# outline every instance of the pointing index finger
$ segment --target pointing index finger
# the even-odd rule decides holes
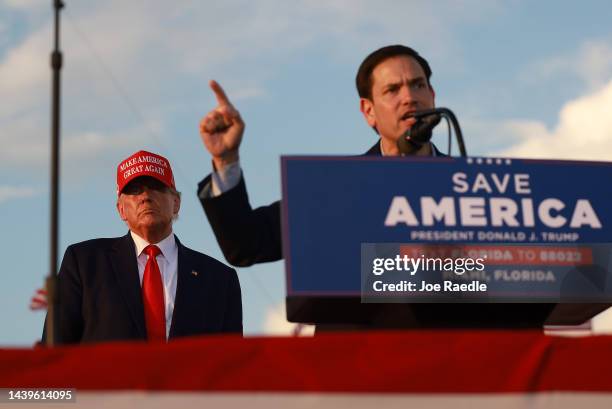
[[[231,102],[229,100],[220,84],[218,83],[214,80],[210,80],[209,83],[210,87],[215,94],[217,101],[218,105],[225,105],[232,106]]]

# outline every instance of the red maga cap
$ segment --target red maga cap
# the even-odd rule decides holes
[[[117,171],[117,194],[119,195],[125,186],[131,181],[136,178],[144,176],[150,176],[162,182],[167,186],[175,189],[175,183],[171,167],[169,161],[165,158],[156,154],[140,150],[118,164]]]

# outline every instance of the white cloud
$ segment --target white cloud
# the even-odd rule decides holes
[[[504,124],[505,133],[511,132],[520,140],[517,144],[496,154],[500,156],[535,158],[575,159],[612,161],[612,116],[609,111],[612,104],[612,79],[603,88],[565,104],[560,111],[558,123],[553,130],[548,130],[543,123],[531,121],[509,121]]]
[[[312,336],[314,333],[314,326],[310,325],[300,325],[286,321],[285,303],[282,303],[272,308],[267,309],[264,324],[264,332],[266,335],[279,336],[292,336],[296,335],[303,336]],[[299,330],[298,334],[295,333]]]
[[[583,43],[578,50],[567,53],[561,55],[551,56],[529,64],[524,75],[524,80],[531,82],[537,82],[543,80],[557,79],[560,76],[569,76],[577,78],[590,90],[595,90],[602,87],[612,76],[612,47],[609,39],[598,40],[592,39]]]
[[[44,7],[50,10],[52,6],[52,2],[48,0],[4,0],[1,2],[8,7],[15,9],[24,10],[39,10]]]
[[[612,308],[608,308],[591,319],[592,331],[593,334],[612,334]]]
[[[10,200],[31,197],[36,195],[40,192],[34,188],[28,187],[3,186],[0,186],[0,204]]]
[[[346,41],[380,43],[391,39],[410,38],[416,42],[431,41],[433,34],[444,43],[453,43],[450,33],[452,25],[476,18],[495,7],[472,7],[471,11],[459,12],[452,1],[447,6],[385,2],[374,7],[367,1],[336,0],[329,2],[313,2],[308,0],[286,3],[272,0],[224,2],[206,5],[198,1],[182,4],[180,8],[171,3],[109,0],[101,3],[71,4],[64,17],[62,46],[65,56],[65,85],[71,91],[81,90],[80,95],[94,96],[101,92],[117,93],[105,81],[101,87],[88,81],[100,68],[91,50],[108,66],[124,86],[129,85],[131,92],[141,92],[154,85],[159,86],[162,78],[175,78],[181,74],[200,77],[204,83],[211,68],[228,67],[232,69],[245,63],[250,58],[283,58],[287,52],[295,52],[310,44],[331,46],[342,36],[337,48],[346,48]],[[51,48],[51,24],[50,20],[10,52],[0,66],[0,90],[27,93],[34,84],[50,81],[48,58]],[[71,81],[76,76],[79,83],[71,87]],[[245,67],[248,72],[255,67]],[[432,34],[431,26],[437,27]]]
[[[125,154],[126,149],[133,149],[144,143],[159,145],[159,141],[152,140],[151,129],[155,129],[154,125],[146,126],[143,125],[136,127],[113,132],[102,133],[86,130],[65,135],[61,142],[61,160],[76,168],[82,165],[89,165],[107,154],[114,154],[121,152],[120,156]],[[0,136],[0,142],[4,148],[0,152],[0,168],[27,169],[37,172],[48,167],[50,155],[50,136],[47,130],[41,138],[37,134],[39,127],[35,124],[31,124],[26,121],[18,120],[5,127],[5,131]],[[32,137],[35,133],[37,137]]]
[[[173,119],[169,113],[173,109],[192,109],[214,99],[206,84],[209,78],[221,76],[235,100],[259,98],[268,94],[263,84],[287,63],[287,59],[311,46],[328,50],[331,58],[363,49],[368,51],[379,45],[408,38],[417,48],[423,43],[434,44],[435,58],[456,53],[457,43],[451,34],[454,25],[480,18],[498,8],[498,3],[474,0],[465,11],[450,1],[444,5],[423,3],[387,2],[375,5],[368,1],[335,0],[327,2],[300,1],[280,2],[275,0],[214,2],[184,1],[179,8],[170,2],[108,0],[103,2],[72,2],[62,13],[62,49],[65,58],[62,73],[62,133],[65,137],[66,158],[73,158],[75,166],[89,164],[86,159],[122,146],[118,135],[133,138],[132,130],[143,126],[142,122],[154,117],[164,130]],[[49,19],[31,24],[33,31],[1,56],[0,65],[0,117],[2,152],[3,167],[44,162],[49,150],[49,109],[51,72],[49,66],[52,28],[51,9],[49,4]],[[40,2],[11,0],[4,3],[27,13],[39,8]],[[453,59],[454,67],[462,65],[458,59]],[[82,150],[83,155],[71,154]]]
[[[592,89],[596,89],[604,85],[612,76],[612,47],[608,41],[589,41],[583,45],[579,59],[578,70],[579,74],[589,86]]]
[[[50,72],[48,66],[49,52],[48,40],[40,31],[28,37],[21,45],[8,51],[0,65],[0,91],[4,99],[11,100],[12,104],[1,104],[0,111],[1,116],[8,116],[35,104],[37,99],[40,95],[41,85],[46,85],[50,79]],[[49,87],[46,86],[44,90],[48,92]]]

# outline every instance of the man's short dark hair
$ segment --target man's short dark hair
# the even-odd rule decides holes
[[[430,85],[430,79],[432,72],[428,62],[413,49],[409,47],[401,45],[391,45],[380,48],[368,55],[361,64],[358,70],[356,78],[356,85],[358,93],[361,98],[372,99],[372,71],[382,62],[390,58],[398,56],[406,56],[414,58],[423,70],[426,76],[429,87]]]

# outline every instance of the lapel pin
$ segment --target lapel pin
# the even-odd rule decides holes
[[[196,271],[192,271],[191,274],[196,277],[197,277],[199,273]]]

